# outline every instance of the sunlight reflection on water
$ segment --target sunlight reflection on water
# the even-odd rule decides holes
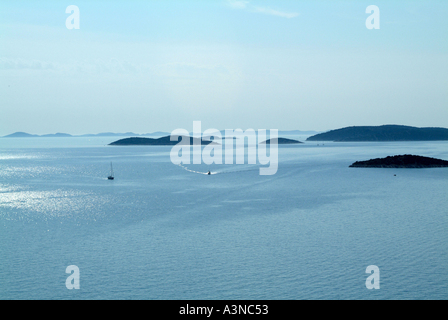
[[[359,143],[289,146],[279,148],[279,170],[274,176],[260,176],[257,165],[184,165],[188,170],[172,164],[169,159],[169,148],[111,148],[107,147],[36,149],[37,158],[20,156],[33,154],[29,149],[6,150],[7,158],[0,161],[0,298],[75,299],[340,299],[395,299],[446,298],[446,278],[448,262],[447,207],[448,169],[394,169],[348,168],[352,162],[385,155],[411,153],[448,159],[447,143]],[[83,275],[82,291],[68,293],[65,284],[65,266],[78,264]],[[365,267],[372,264],[379,265],[382,277],[382,290],[370,291],[365,288]],[[111,160],[114,164],[115,181],[107,181]],[[109,291],[110,282],[119,289]],[[209,175],[200,174],[209,170],[217,174]],[[29,278],[38,269],[40,276]],[[337,283],[329,289],[328,282]]]

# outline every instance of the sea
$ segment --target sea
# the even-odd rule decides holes
[[[448,299],[448,168],[412,169],[366,168],[349,168],[352,162],[402,154],[412,154],[448,160],[448,142],[307,142],[300,144],[278,146],[278,172],[273,175],[259,175],[260,164],[196,164],[174,165],[170,159],[171,146],[107,146],[115,137],[72,137],[68,138],[0,138],[0,299],[68,299],[205,300],[400,299]],[[69,289],[66,282],[73,274],[66,269],[75,265],[79,271],[79,289]],[[368,280],[372,273],[365,271],[370,266],[377,266],[376,279]],[[107,180],[112,162],[116,180]],[[369,290],[367,282],[378,286]]]

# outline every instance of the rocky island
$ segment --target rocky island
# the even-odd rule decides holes
[[[387,168],[425,168],[444,167],[448,167],[448,161],[439,159],[414,155],[398,155],[394,156],[389,156],[385,158],[378,158],[365,161],[357,161],[348,167],[364,167]]]
[[[149,145],[168,146],[172,146],[177,144],[181,141],[180,139],[181,137],[174,141],[170,141],[170,136],[167,136],[159,138],[151,138],[133,137],[121,139],[111,143],[108,145],[119,146],[142,145]],[[205,141],[201,140],[201,145],[206,145],[211,143],[211,141]],[[193,142],[199,138],[194,138],[190,137],[190,145],[193,145]],[[189,137],[183,137],[188,138]]]
[[[279,137],[278,140],[277,144],[296,144],[303,143],[303,142],[296,140],[292,139],[284,138]],[[269,144],[271,143],[271,139],[269,139],[267,140],[259,143],[262,144]]]
[[[171,141],[170,136],[166,136],[157,139],[155,138],[151,138],[133,137],[121,139],[111,143],[109,145],[119,146],[140,145],[147,145],[170,146],[177,145],[180,141],[179,137],[177,141]],[[291,144],[304,143],[297,140],[290,139],[284,138],[278,138],[278,144]],[[207,141],[202,140],[201,143],[203,145],[207,145],[215,142],[211,141]],[[193,143],[197,138],[190,137],[190,145],[193,145]],[[267,140],[260,143],[264,144],[270,144],[270,139]],[[233,139],[236,140],[235,136]],[[225,140],[225,138],[222,139]]]
[[[374,141],[427,141],[448,140],[448,129],[432,127],[422,128],[399,125],[383,125],[381,126],[354,126],[333,130],[315,135],[307,138],[307,141],[333,141],[337,142]]]

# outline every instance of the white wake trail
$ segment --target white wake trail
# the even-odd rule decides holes
[[[202,172],[191,170],[181,164],[178,164],[178,166],[179,166],[187,171],[194,173],[202,174],[207,175],[208,175],[208,172]],[[217,172],[212,172],[209,174],[213,175],[219,173]]]

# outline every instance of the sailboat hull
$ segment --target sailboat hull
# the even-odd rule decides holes
[[[108,175],[108,180],[114,180],[114,174],[112,165],[112,161],[111,164],[111,173],[109,177]]]

